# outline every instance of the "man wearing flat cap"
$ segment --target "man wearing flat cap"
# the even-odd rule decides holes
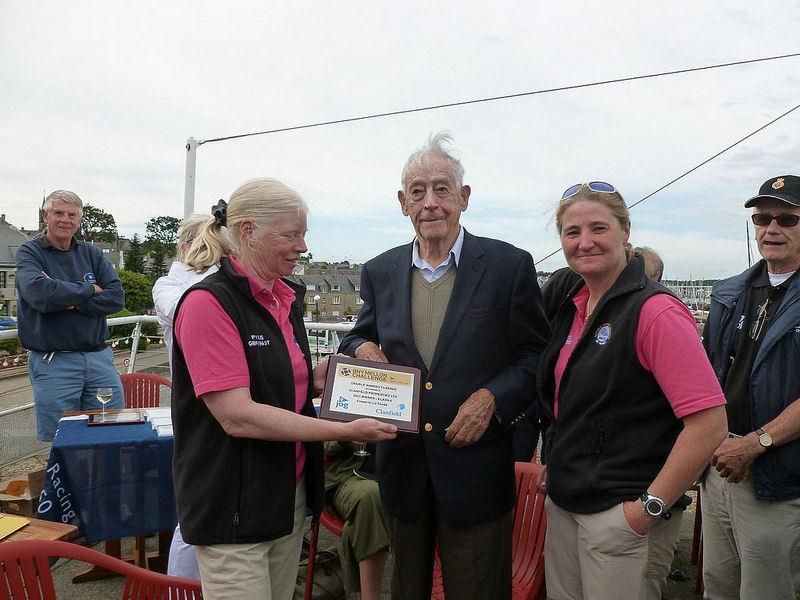
[[[729,435],[717,449],[701,484],[705,597],[711,599],[761,598],[794,600],[799,590],[795,584],[800,578],[800,277],[800,176],[786,175],[769,179],[744,206],[753,209],[754,234],[763,260],[744,272],[713,286],[710,311],[703,335],[708,355],[727,397]]]

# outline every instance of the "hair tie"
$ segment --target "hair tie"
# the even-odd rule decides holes
[[[227,220],[227,204],[224,199],[220,199],[218,203],[211,208],[211,213],[215,219],[215,223],[218,227],[222,227],[226,226]]]

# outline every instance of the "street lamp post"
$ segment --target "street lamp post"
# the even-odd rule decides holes
[[[321,297],[317,293],[313,298],[315,306],[314,312],[315,322],[318,322],[320,314],[319,309],[319,302]]]

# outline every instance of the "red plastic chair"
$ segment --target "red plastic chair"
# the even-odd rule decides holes
[[[542,469],[542,464],[515,462],[517,500],[514,509],[514,520],[512,546],[512,596],[514,600],[534,600],[544,596],[544,560],[543,551],[546,528],[546,515],[544,509],[545,494],[536,487],[537,478]],[[440,559],[437,549],[434,562],[432,599],[445,600]]]
[[[120,375],[124,393],[125,403],[125,408],[155,408],[160,406],[160,394],[162,385],[171,389],[172,385],[171,380],[163,376],[150,373],[127,373]],[[134,541],[134,560],[137,565],[146,567],[148,558],[145,552],[145,536],[135,536]],[[169,543],[171,539],[171,531],[168,535],[161,531],[159,535],[159,546],[169,548]]]
[[[171,381],[167,377],[149,373],[130,373],[120,375],[123,387],[125,400],[125,408],[152,408],[159,407],[160,403],[160,386],[172,387]]]
[[[304,600],[312,600],[313,592],[314,571],[315,567],[318,546],[319,526],[321,524],[332,533],[338,537],[341,537],[343,527],[345,523],[344,518],[337,513],[329,506],[325,504],[318,520],[314,519],[311,524],[307,567],[306,576],[306,586],[304,596]],[[332,461],[329,456],[325,456],[324,463],[324,468],[327,470]]]
[[[306,576],[306,586],[304,596],[304,600],[311,600],[313,596],[313,585],[320,523],[332,533],[337,536],[341,536],[342,530],[345,520],[328,506],[324,507],[318,521],[314,520],[311,525]]]
[[[160,574],[137,567],[89,548],[65,542],[40,540],[26,540],[0,543],[0,600],[49,600],[57,598],[48,559],[53,556],[83,561],[117,573],[125,577],[122,600],[150,600],[161,599],[200,600],[202,595],[200,582]]]

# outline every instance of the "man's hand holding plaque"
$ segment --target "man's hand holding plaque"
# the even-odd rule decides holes
[[[337,355],[330,358],[320,412],[320,418],[337,421],[351,421],[364,417],[370,417],[396,426],[399,431],[417,433],[419,428],[420,370],[416,368],[389,364],[377,345],[367,342],[361,346],[371,345],[368,355],[378,360],[368,360]]]

